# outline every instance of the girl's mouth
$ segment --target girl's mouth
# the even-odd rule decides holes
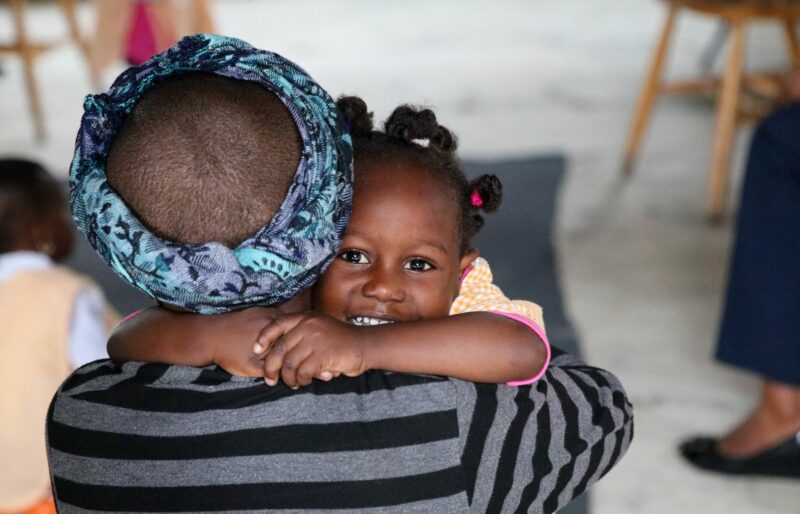
[[[358,326],[374,326],[378,325],[394,323],[394,320],[364,316],[351,316],[347,318],[349,323]]]

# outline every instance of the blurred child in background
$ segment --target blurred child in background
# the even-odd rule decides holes
[[[109,331],[116,324],[117,316],[107,304],[101,291],[91,280],[57,264],[71,252],[73,240],[73,227],[59,183],[40,165],[26,160],[0,159],[0,328],[0,440],[0,514],[55,512],[50,496],[50,481],[45,451],[44,424],[47,409],[54,392],[71,370],[87,362],[107,357],[105,347]]]

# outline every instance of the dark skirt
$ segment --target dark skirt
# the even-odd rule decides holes
[[[789,384],[800,385],[800,102],[778,110],[760,124],[753,137],[747,162],[727,292],[717,349],[717,357],[720,361],[750,370],[768,379]]]

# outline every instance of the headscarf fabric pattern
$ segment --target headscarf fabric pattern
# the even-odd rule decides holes
[[[333,100],[306,72],[280,55],[255,48],[242,40],[214,35],[199,34],[187,37],[141,65],[122,72],[106,94],[87,95],[70,172],[70,199],[73,217],[79,229],[102,258],[128,283],[159,301],[204,314],[222,313],[256,305],[276,305],[288,300],[314,283],[336,256],[351,212],[353,175],[352,142]],[[148,229],[109,185],[105,173],[106,156],[118,131],[140,97],[154,84],[177,74],[204,72],[259,84],[278,96],[288,108],[299,130],[303,149],[296,175],[278,212],[257,232],[233,250],[218,242],[186,244],[162,239]]]

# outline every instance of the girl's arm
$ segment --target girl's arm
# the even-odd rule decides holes
[[[288,386],[307,385],[314,378],[330,377],[338,374],[357,375],[369,369],[381,369],[390,371],[442,375],[475,382],[505,382],[512,386],[532,383],[546,371],[550,356],[550,348],[545,334],[541,308],[534,303],[508,299],[492,281],[491,269],[484,259],[476,258],[463,274],[459,295],[452,304],[450,317],[369,327],[356,327],[315,312],[285,316],[263,329],[255,349],[264,359],[264,374],[266,382],[272,386],[280,376]]]
[[[140,312],[121,323],[112,334],[107,345],[108,354],[115,362],[137,361],[166,363],[200,367],[216,364],[233,374],[243,376],[262,376],[261,364],[252,352],[252,346],[260,330],[279,313],[276,309],[264,308],[251,308],[236,312],[209,316],[190,313],[181,313],[158,307],[151,307]]]
[[[259,337],[256,349],[264,360],[264,375],[268,384],[274,384],[280,376],[288,386],[308,385],[314,377],[341,374],[355,376],[371,369],[448,376],[470,381],[495,383],[528,379],[541,371],[548,356],[547,347],[537,334],[522,323],[489,312],[476,312],[436,319],[363,327],[357,327],[316,312],[285,315],[266,326]]]
[[[525,381],[537,375],[544,368],[548,355],[546,345],[538,335],[524,324],[504,316],[486,312],[472,312],[439,319],[379,326],[374,339],[367,349],[366,354],[370,368],[392,371],[442,375],[474,382],[502,383],[506,382]]]
[[[550,348],[544,327],[544,321],[541,307],[534,303],[527,301],[509,299],[498,286],[493,283],[493,275],[489,264],[485,259],[478,257],[462,273],[459,295],[452,304],[450,314],[461,314],[471,312],[489,312],[500,315],[525,325],[538,336],[538,340],[543,344],[546,354],[541,367],[536,373],[521,380],[508,381],[508,385],[522,385],[529,384],[539,379],[546,370],[550,360]]]

